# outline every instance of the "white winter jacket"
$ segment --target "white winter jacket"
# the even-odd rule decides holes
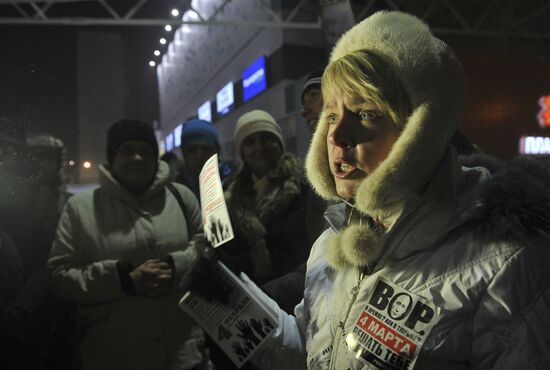
[[[279,318],[279,328],[269,343],[260,349],[254,361],[267,369],[366,369],[364,361],[356,359],[346,343],[346,338],[356,323],[378,278],[382,278],[424,298],[440,308],[440,317],[423,346],[414,369],[549,369],[550,364],[550,276],[545,271],[550,265],[550,244],[545,230],[537,231],[546,216],[530,212],[537,211],[536,198],[528,193],[544,195],[539,202],[548,206],[548,190],[533,183],[525,171],[543,171],[540,166],[525,168],[533,164],[521,163],[497,176],[493,176],[483,167],[463,168],[455,174],[447,170],[453,166],[449,158],[439,170],[427,193],[408,202],[402,214],[390,230],[382,237],[383,255],[369,272],[357,268],[337,269],[330,266],[326,258],[326,241],[336,232],[330,228],[315,243],[308,261],[304,299],[295,309],[295,316],[288,316],[270,301]],[[450,189],[459,189],[457,207],[444,207],[440,201],[449,195]],[[494,199],[499,194],[514,194],[509,204],[497,204]],[[547,170],[541,177],[548,185],[550,175]]]
[[[170,295],[154,298],[127,295],[123,289],[117,271],[118,261],[129,263],[136,267],[148,259],[160,259],[170,255],[174,262],[175,281],[184,273],[190,259],[188,244],[191,236],[202,231],[199,205],[191,191],[183,186],[175,184],[184,201],[186,219],[173,194],[166,188],[169,173],[168,166],[163,162],[159,162],[157,174],[153,184],[146,193],[136,196],[129,192],[116,181],[107,167],[100,167],[100,188],[75,195],[68,202],[62,214],[48,264],[52,271],[52,285],[55,293],[64,298],[80,304],[80,315],[82,332],[80,357],[84,369],[96,370],[117,369],[147,370],[170,369],[184,369],[196,366],[202,362],[201,348],[204,334],[176,304],[183,293],[175,289]]]
[[[304,298],[293,316],[285,315],[273,305],[279,316],[279,327],[271,342],[260,350],[255,360],[267,368],[352,369],[369,368],[364,358],[379,367],[395,369],[399,359],[403,368],[411,369],[407,362],[396,357],[406,352],[401,348],[393,352],[383,349],[383,358],[374,359],[365,353],[381,349],[371,338],[384,336],[385,344],[393,339],[381,330],[370,336],[364,333],[376,327],[356,331],[357,325],[375,322],[362,314],[366,311],[393,330],[394,339],[405,328],[394,325],[400,315],[389,312],[382,303],[377,316],[368,309],[381,302],[368,297],[390,296],[390,289],[378,296],[379,277],[396,292],[402,290],[433,307],[434,325],[430,332],[420,324],[429,321],[428,309],[416,312],[416,302],[409,314],[423,319],[409,322],[410,315],[403,318],[409,337],[425,339],[414,369],[550,369],[550,275],[545,271],[550,265],[550,171],[548,165],[522,158],[503,167],[489,161],[460,166],[449,142],[459,124],[465,100],[465,76],[461,65],[450,48],[432,35],[427,25],[414,16],[399,12],[377,12],[346,32],[331,53],[329,66],[345,58],[377,59],[398,80],[400,88],[390,89],[404,93],[411,109],[401,122],[395,122],[400,132],[390,151],[373,170],[363,177],[355,192],[353,212],[330,219],[334,229],[326,231],[315,244],[308,260]],[[308,178],[318,194],[327,199],[339,199],[329,160],[327,138],[331,121],[323,110],[306,159]],[[377,143],[357,142],[346,136],[346,159],[358,162],[356,146]],[[376,83],[376,77],[371,81],[383,95],[388,83]],[[371,94],[367,90],[350,93],[349,99]],[[357,357],[350,349],[367,349]]]

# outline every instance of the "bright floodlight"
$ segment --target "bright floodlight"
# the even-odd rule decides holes
[[[179,10],[174,8],[171,12],[172,16],[177,17],[179,14]]]
[[[161,42],[159,43],[163,45],[166,44],[167,40],[164,38],[161,38],[159,41]]]
[[[172,31],[172,27],[171,25],[167,25],[164,27],[167,32],[168,32]]]
[[[195,19],[199,19],[200,18],[197,12],[196,11],[189,9],[191,10],[189,10],[184,14],[187,14],[189,18]]]
[[[149,66],[151,67],[155,67],[156,63],[153,61],[149,61]]]
[[[155,50],[154,53],[155,56],[160,56],[160,51],[159,50]]]
[[[83,163],[83,167],[86,169],[87,169],[91,168],[92,164],[90,163],[92,162],[86,161]]]

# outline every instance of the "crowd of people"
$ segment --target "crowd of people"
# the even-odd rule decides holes
[[[195,283],[215,279],[210,270],[198,268],[221,256],[278,319],[273,332],[245,366],[254,369],[508,369],[545,369],[550,367],[550,278],[544,272],[550,261],[549,171],[545,165],[529,157],[507,162],[484,156],[458,130],[466,93],[464,70],[451,49],[418,18],[399,12],[377,12],[345,33],[332,51],[328,64],[307,76],[301,97],[304,117],[313,138],[304,164],[285,148],[285,136],[274,116],[263,110],[248,111],[235,122],[234,141],[240,164],[235,167],[219,159],[219,170],[235,237],[219,251],[210,250],[203,231],[200,203],[199,172],[208,158],[221,151],[218,133],[213,123],[194,118],[182,124],[181,152],[161,156],[153,128],[141,120],[121,119],[106,132],[107,163],[98,168],[100,187],[71,196],[63,185],[64,144],[58,139],[47,135],[26,136],[22,126],[5,117],[0,122],[0,369],[87,369],[91,370],[234,369],[234,365],[177,304],[187,290],[202,294]],[[378,335],[378,343],[395,346],[385,354],[372,344]],[[386,333],[369,332],[374,324],[395,329]]]
[[[139,120],[123,119],[114,123],[106,134],[106,164],[98,166],[99,188],[73,195],[67,192],[63,176],[65,150],[62,141],[50,135],[26,135],[23,126],[8,118],[2,118],[0,142],[2,188],[0,233],[1,281],[0,302],[2,307],[0,369],[235,369],[230,361],[189,317],[178,306],[178,301],[188,288],[181,282],[190,281],[199,252],[195,246],[204,244],[200,207],[199,173],[207,159],[220,151],[218,132],[212,123],[194,117],[182,125],[180,153],[168,152],[160,156],[153,127]],[[243,115],[237,122],[234,137],[242,164],[237,167],[219,159],[219,169],[236,238],[225,246],[230,265],[237,270],[246,272],[289,312],[300,302],[304,284],[305,264],[312,244],[324,228],[324,201],[314,195],[306,180],[303,164],[292,153],[286,152],[283,132],[273,116],[265,111],[255,110]],[[320,81],[304,85],[304,94],[320,90]]]

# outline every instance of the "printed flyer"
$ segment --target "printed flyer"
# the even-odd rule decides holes
[[[229,283],[231,290],[228,304],[224,304],[214,301],[210,302],[195,294],[188,292],[181,299],[179,305],[192,317],[196,320],[205,331],[218,345],[234,363],[239,369],[272,332],[276,326],[276,320],[271,316],[270,311],[266,309],[250,290],[225,266],[218,261],[219,272],[225,281]]]
[[[380,278],[376,283],[372,293],[368,299],[368,303],[364,308],[351,331],[346,338],[349,349],[354,352],[356,356],[379,369],[388,370],[409,370],[413,368],[421,348],[432,328],[439,319],[439,308],[417,295],[402,288],[397,285]]]
[[[218,261],[215,266],[215,272],[229,287],[229,301],[225,304],[214,301],[207,301],[200,296],[191,292],[186,292],[179,302],[180,307],[188,313],[218,345],[238,367],[242,366],[271,333],[277,325],[272,313],[267,309],[250,289],[222,263]],[[204,165],[199,177],[203,226],[207,240],[215,247],[219,247],[234,237],[230,220],[226,205],[218,169],[218,157],[216,153]]]
[[[207,239],[213,247],[218,247],[228,241],[233,239],[234,235],[226,205],[218,167],[218,155],[214,153],[205,163],[199,175],[200,195],[201,200],[202,222],[205,234]]]

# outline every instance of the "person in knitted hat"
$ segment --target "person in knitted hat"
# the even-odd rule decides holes
[[[322,103],[321,82],[324,69],[318,69],[313,71],[306,77],[301,96],[301,100],[303,108],[301,114],[306,120],[306,122],[312,134],[315,132],[322,109]]]
[[[289,316],[247,278],[246,283],[278,317],[278,328],[252,359],[263,369],[297,368],[306,364],[311,369],[516,369],[527,366],[531,369],[547,369],[550,365],[550,344],[545,335],[550,329],[550,281],[546,270],[550,262],[550,219],[546,216],[550,201],[550,170],[543,163],[527,158],[519,158],[508,163],[477,157],[459,161],[451,139],[458,127],[465,102],[465,76],[461,65],[448,45],[435,37],[423,21],[406,13],[381,11],[372,15],[345,33],[333,49],[322,80],[324,108],[306,159],[308,180],[322,197],[341,202],[326,211],[330,227],[316,240],[308,260],[303,300]]]
[[[58,296],[80,305],[78,316],[84,330],[80,334],[79,369],[107,369],[207,368],[209,361],[203,354],[204,333],[177,305],[183,293],[177,284],[189,271],[196,254],[191,239],[202,236],[201,214],[198,202],[188,187],[170,183],[168,164],[158,160],[158,148],[153,128],[146,123],[138,120],[123,119],[114,123],[107,133],[107,155],[109,163],[99,167],[99,188],[82,192],[70,198],[63,211],[48,262],[51,273],[51,286]]]
[[[0,368],[43,368],[46,362],[54,368],[63,368],[69,356],[59,356],[61,346],[65,352],[70,347],[67,339],[66,322],[61,317],[69,310],[51,295],[48,279],[49,275],[46,265],[48,255],[54,236],[59,214],[54,194],[31,176],[31,168],[26,145],[26,135],[24,126],[10,118],[0,116],[0,231],[3,235],[0,241],[0,275],[2,290],[0,294],[0,341],[3,347],[0,351]],[[6,247],[17,255],[13,260],[4,260],[7,255]]]
[[[217,129],[210,122],[200,119],[195,118],[185,122],[182,127],[181,138],[181,151],[183,158],[183,167],[176,181],[190,188],[200,202],[199,175],[205,162],[213,155],[220,152],[220,147]],[[223,182],[231,172],[230,166],[219,158],[220,168],[220,176]]]
[[[108,131],[107,136],[107,149],[108,167],[104,167],[100,170],[105,171],[109,171],[112,175],[120,184],[133,193],[139,194],[145,192],[150,186],[154,180],[155,175],[157,171],[158,157],[159,150],[157,140],[152,127],[144,122],[138,120],[124,119],[114,123]]]
[[[313,214],[306,206],[306,198],[310,189],[306,181],[302,165],[294,155],[284,151],[284,142],[281,128],[271,114],[262,110],[254,110],[244,114],[238,119],[235,129],[235,144],[243,162],[241,167],[236,173],[226,192],[227,203],[236,237],[227,248],[228,253],[235,258],[235,263],[258,283],[263,284],[292,272],[305,261],[313,241],[318,236],[307,231],[305,219],[322,221],[322,213]],[[270,292],[289,313],[295,304],[300,301],[303,285],[303,272],[288,277],[287,282],[273,283],[268,287]]]
[[[63,171],[65,162],[65,146],[61,140],[50,135],[32,135],[27,138],[27,146],[32,164],[32,177],[37,179],[42,185],[49,188],[56,195],[59,213],[61,213],[65,203],[72,194],[66,191],[64,175]]]

